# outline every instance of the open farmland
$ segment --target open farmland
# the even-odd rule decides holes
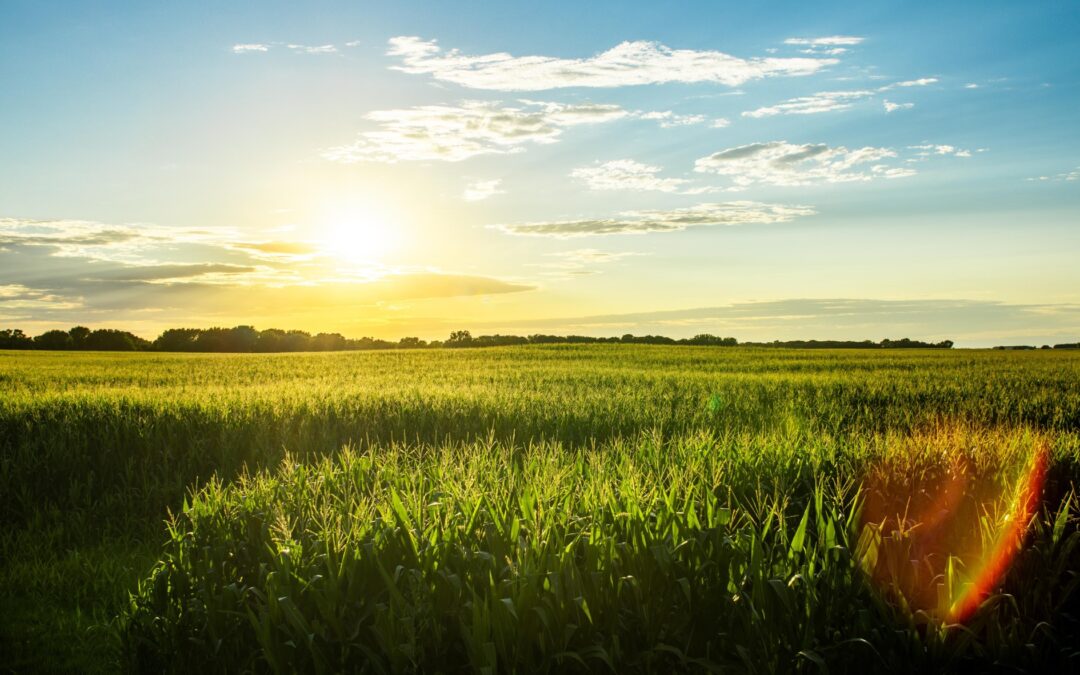
[[[1080,667],[1080,537],[1075,482],[1080,475],[1080,353],[907,350],[851,351],[591,345],[327,354],[203,355],[0,352],[0,605],[0,651],[9,666],[83,670],[461,672],[784,672],[1020,669],[1041,672]]]

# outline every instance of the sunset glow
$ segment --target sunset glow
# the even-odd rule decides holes
[[[439,340],[458,327],[484,334],[669,335],[724,334],[742,341],[914,338],[966,347],[1073,342],[1080,331],[1080,228],[1080,137],[1075,133],[1077,8],[953,3],[868,11],[849,2],[781,8],[733,3],[696,4],[684,17],[634,3],[593,3],[587,18],[574,6],[327,3],[319,10],[271,1],[264,12],[238,6],[213,14],[196,3],[135,12],[117,3],[59,7],[15,0],[0,8],[0,149],[12,160],[0,166],[0,322],[34,334],[83,322],[153,338],[169,325],[287,325],[302,317],[304,329],[394,340],[410,335]]]

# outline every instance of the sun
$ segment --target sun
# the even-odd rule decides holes
[[[393,220],[376,206],[369,204],[352,204],[328,209],[317,234],[321,250],[327,255],[350,265],[367,265],[384,262],[386,257],[397,249],[400,244],[398,229]]]

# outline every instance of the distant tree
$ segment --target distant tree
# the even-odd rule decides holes
[[[53,350],[66,350],[72,348],[72,339],[69,333],[62,330],[50,330],[34,338],[34,345],[36,349]]]
[[[222,327],[211,327],[199,331],[195,341],[195,351],[213,353],[233,351],[230,344],[230,329]]]
[[[458,347],[469,346],[472,342],[473,339],[469,330],[460,330],[452,332],[444,344],[447,347]]]
[[[72,340],[72,347],[75,349],[84,349],[88,338],[91,334],[91,330],[84,326],[75,326],[68,331],[69,334]]]
[[[483,335],[471,339],[471,343],[466,346],[479,347],[505,346],[527,344],[529,339],[521,336],[507,335]]]
[[[282,330],[273,328],[260,331],[258,341],[256,347],[256,351],[263,352],[278,352],[283,351],[282,347],[284,343],[286,333]]]
[[[111,329],[100,329],[92,332],[87,336],[84,342],[84,348],[89,350],[108,351],[135,351],[150,346],[149,342],[129,332]]]
[[[195,351],[197,341],[200,333],[199,329],[181,328],[165,330],[153,343],[153,348],[160,351],[181,352]]]
[[[699,334],[687,340],[681,341],[691,345],[704,346],[737,346],[737,340],[732,337],[720,337],[710,334]]]
[[[299,330],[288,330],[283,339],[283,351],[292,352],[307,351],[311,350],[311,335],[305,331]]]
[[[427,346],[427,343],[423,340],[417,337],[404,337],[399,340],[398,345],[401,348],[410,349],[423,348]]]
[[[28,336],[20,329],[8,329],[4,330],[0,330],[0,349],[34,349],[34,340]]]
[[[340,351],[348,348],[348,342],[340,333],[318,333],[311,341],[311,349],[314,351]]]
[[[227,337],[227,341],[230,348],[229,351],[240,352],[251,352],[255,351],[259,338],[259,332],[252,326],[243,325],[232,328]]]

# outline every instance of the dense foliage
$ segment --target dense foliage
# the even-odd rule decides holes
[[[1063,670],[1077,666],[1080,552],[1074,484],[1080,470],[1080,356],[1075,352],[809,351],[604,345],[551,345],[499,349],[269,355],[0,353],[0,518],[7,524],[0,536],[0,652],[13,668],[253,671],[488,672],[660,672],[726,670],[738,672]],[[1049,474],[1019,553],[976,614],[961,627],[921,598],[910,580],[914,566],[947,596],[970,582],[976,561],[968,554],[1005,527],[1020,478],[1040,452],[1048,456]],[[943,528],[888,520],[955,487],[958,475],[966,488],[946,519],[955,538],[919,534]]]

